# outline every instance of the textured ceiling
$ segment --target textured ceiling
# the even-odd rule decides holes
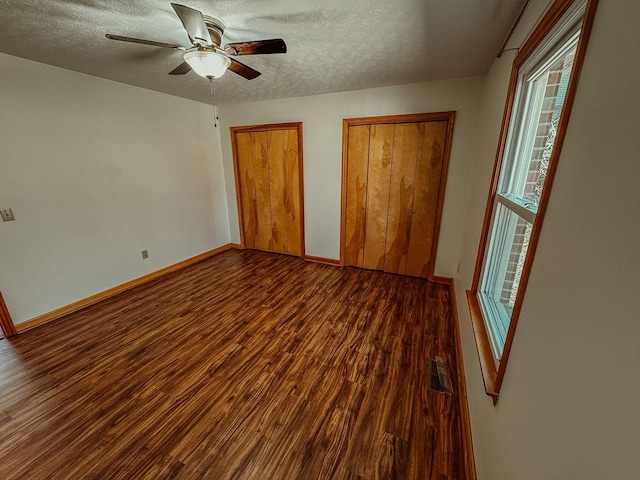
[[[241,56],[239,60],[263,73],[257,79],[248,81],[230,72],[215,81],[219,104],[237,103],[485,74],[522,5],[524,0],[202,0],[178,0],[178,2],[220,19],[227,25],[223,43],[282,37],[288,45],[288,54],[281,55]],[[168,0],[0,0],[0,52],[203,102],[210,102],[208,81],[192,72],[184,76],[168,76],[168,72],[182,62],[181,51],[108,40],[104,34],[109,33],[189,46],[188,37]]]

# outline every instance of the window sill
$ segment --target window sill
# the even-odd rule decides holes
[[[477,350],[481,368],[486,394],[492,397],[494,405],[497,403],[499,395],[497,384],[498,371],[496,365],[491,348],[489,339],[476,295],[468,290],[467,297],[473,329]]]

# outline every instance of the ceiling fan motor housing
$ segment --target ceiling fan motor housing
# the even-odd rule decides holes
[[[223,34],[224,34],[225,26],[221,21],[213,17],[203,14],[203,16],[205,23],[210,35],[212,43],[218,47],[221,46]]]

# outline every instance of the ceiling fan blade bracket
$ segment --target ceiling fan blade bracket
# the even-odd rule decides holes
[[[191,42],[195,45],[200,45],[204,46],[213,44],[211,37],[203,16],[200,11],[175,3],[170,3],[176,14],[182,22],[183,26],[187,33]]]

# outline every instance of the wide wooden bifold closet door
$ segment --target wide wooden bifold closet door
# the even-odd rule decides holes
[[[454,112],[344,120],[342,246],[343,264],[426,278],[433,277],[433,264],[445,183],[450,139],[453,126]]]
[[[302,168],[301,147],[301,123],[245,127],[231,127],[235,166],[240,228],[243,245],[248,248],[300,256],[304,255],[303,224]]]

